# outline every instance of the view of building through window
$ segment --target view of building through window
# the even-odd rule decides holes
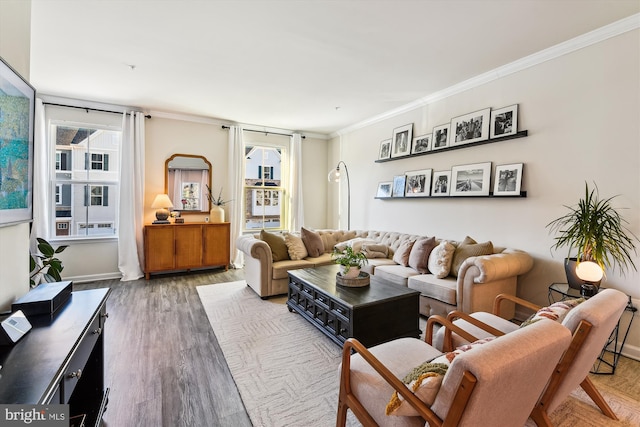
[[[81,237],[116,236],[117,211],[116,206],[119,190],[119,155],[121,143],[121,131],[100,129],[96,127],[79,127],[53,123],[50,135],[55,146],[55,174],[53,186],[55,188],[53,228],[56,237]]]
[[[282,229],[284,222],[284,212],[283,197],[285,190],[282,177],[284,168],[286,171],[285,158],[285,147],[256,146],[245,146],[244,215],[244,230],[267,229]]]

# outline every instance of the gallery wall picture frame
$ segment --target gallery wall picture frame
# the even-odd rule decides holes
[[[394,176],[393,180],[392,197],[397,198],[401,198],[405,196],[405,188],[406,176],[404,175],[396,175],[398,176]]]
[[[435,126],[432,133],[432,151],[449,147],[449,139],[450,123],[441,125]]]
[[[381,142],[380,145],[379,155],[378,159],[389,159],[391,154],[391,145],[392,139],[388,139]]]
[[[452,167],[451,175],[450,196],[489,196],[490,179],[492,163],[490,162],[479,163],[462,165]]]
[[[493,196],[518,196],[520,195],[523,172],[523,163],[513,163],[515,164],[497,165],[494,176],[494,185]]]
[[[450,169],[446,171],[437,171],[433,173],[431,197],[438,197],[449,196],[450,192],[451,173]]]
[[[473,143],[489,139],[490,107],[485,109],[452,118],[450,132],[450,145],[455,146]]]
[[[406,156],[410,155],[411,151],[411,147],[413,128],[413,123],[393,129],[392,143],[391,158]]]
[[[0,195],[0,227],[33,221],[34,142],[35,116],[35,88],[5,61],[0,57],[0,180],[2,184]]]
[[[411,154],[417,154],[425,152],[430,151],[432,146],[432,134],[427,134],[425,135],[418,136],[413,139],[413,141],[411,150]]]
[[[431,185],[432,169],[422,169],[424,170],[409,171],[405,173],[406,178],[405,187],[405,197],[426,197],[430,195]]]
[[[517,134],[518,116],[518,104],[494,110],[491,111],[490,130],[490,138],[498,138]]]
[[[391,181],[387,181],[383,182],[379,182],[377,190],[376,195],[377,198],[384,198],[391,197],[392,193],[393,182]]]

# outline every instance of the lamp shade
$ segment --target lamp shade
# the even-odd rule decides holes
[[[340,180],[340,172],[339,167],[336,168],[331,170],[328,175],[328,181],[331,182],[339,182]]]
[[[172,208],[173,206],[172,202],[167,194],[158,194],[155,198],[151,206],[151,208]]]
[[[602,269],[597,263],[590,261],[585,261],[583,262],[579,262],[576,267],[576,275],[582,280],[586,282],[595,283],[600,281],[603,277],[604,273]]]

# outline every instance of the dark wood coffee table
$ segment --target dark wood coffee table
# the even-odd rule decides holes
[[[385,280],[371,276],[369,286],[353,288],[336,285],[336,274],[339,270],[338,264],[313,268],[289,271],[289,281],[287,305],[290,311],[295,311],[310,322],[340,346],[350,337],[354,337],[368,347],[400,337],[419,337],[419,292],[408,288],[393,284]]]

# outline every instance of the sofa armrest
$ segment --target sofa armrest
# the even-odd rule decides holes
[[[458,273],[458,280],[464,279],[465,275],[470,268],[475,267],[476,276],[472,279],[474,283],[486,283],[520,275],[529,271],[533,265],[533,258],[527,253],[523,251],[515,249],[505,249],[502,253],[472,257],[467,258],[462,264]]]
[[[272,264],[272,253],[270,248],[266,242],[259,239],[252,235],[241,235],[236,241],[237,249],[243,252],[247,256],[257,259],[270,265]]]

